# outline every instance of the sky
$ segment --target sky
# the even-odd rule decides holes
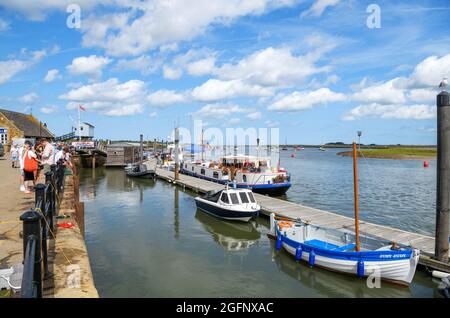
[[[83,105],[82,120],[95,125],[95,138],[119,140],[138,139],[141,133],[147,138],[167,139],[176,122],[189,129],[193,120],[202,120],[204,127],[279,128],[280,143],[319,144],[330,142],[350,142],[355,139],[357,130],[362,130],[362,143],[393,144],[436,144],[436,97],[441,79],[450,75],[450,3],[446,1],[266,0],[162,0],[158,1],[118,0],[0,0],[0,108],[33,114],[42,121],[57,135],[67,134],[76,123],[78,105]]]

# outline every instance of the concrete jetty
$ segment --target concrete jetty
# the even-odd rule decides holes
[[[274,212],[276,215],[296,219],[300,218],[302,221],[321,226],[337,229],[344,229],[354,230],[354,219],[331,212],[320,210],[284,200],[259,194],[255,194],[256,199],[261,206],[261,213],[267,216]],[[361,221],[360,222],[360,232],[375,236],[383,240],[394,241],[403,244],[413,246],[421,251],[421,255],[419,263],[431,268],[443,271],[450,272],[450,263],[445,263],[437,261],[433,259],[435,242],[434,238],[430,236],[409,232],[387,226]],[[156,173],[159,178],[200,193],[204,193],[209,191],[222,189],[223,185],[209,181],[185,175],[180,175],[180,179],[175,182],[174,172],[159,168],[156,168]]]
[[[72,222],[75,226],[71,228],[55,228],[55,239],[48,239],[48,263],[50,275],[43,283],[43,297],[52,298],[62,297],[71,298],[89,297],[94,298],[99,296],[95,287],[92,275],[87,251],[82,234],[82,230],[80,219],[76,220],[76,216],[78,201],[78,190],[76,186],[76,176],[68,175],[65,178],[65,188],[60,199],[58,214],[70,216],[66,219],[58,219],[58,223],[67,222]],[[22,223],[19,219],[20,215],[35,205],[34,194],[25,194],[19,191],[19,169],[12,168],[9,160],[2,158],[0,163],[0,268],[8,268],[23,261],[23,240],[21,236],[22,228]],[[40,183],[44,181],[41,175]]]

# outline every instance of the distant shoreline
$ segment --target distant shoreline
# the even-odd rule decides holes
[[[357,152],[358,157],[362,157],[380,159],[408,160],[436,160],[436,149],[400,148],[388,148],[384,149],[362,150]],[[349,157],[353,155],[353,151],[345,151],[341,152],[338,152],[337,155]]]

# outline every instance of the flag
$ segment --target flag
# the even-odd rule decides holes
[[[86,110],[82,105],[79,105],[79,109],[83,111],[87,111]]]

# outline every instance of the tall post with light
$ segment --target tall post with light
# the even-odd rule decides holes
[[[362,133],[362,131],[357,131],[358,137],[358,146],[360,152],[361,150],[361,146],[360,148],[361,144],[360,141]]]
[[[446,90],[447,82],[445,78],[440,85],[441,91],[437,96],[437,165],[436,214],[435,247],[435,259],[444,262],[449,262],[449,232],[450,210],[450,95]]]

